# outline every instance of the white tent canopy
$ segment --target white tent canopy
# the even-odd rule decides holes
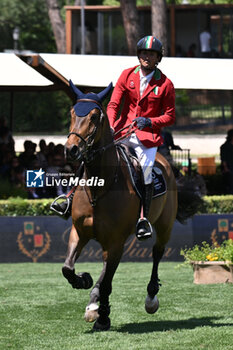
[[[71,79],[76,85],[87,86],[106,87],[111,81],[115,84],[123,69],[132,67],[138,64],[138,57],[123,56],[80,55],[56,54],[40,54],[41,57],[67,79]],[[233,59],[213,59],[191,58],[176,58],[164,57],[158,67],[172,80],[176,89],[200,89],[233,90]]]
[[[50,73],[61,75],[67,80],[71,79],[76,85],[82,86],[105,87],[111,82],[115,84],[123,69],[132,67],[138,64],[138,57],[124,56],[81,55],[55,54],[38,54],[50,66]],[[178,58],[164,57],[158,67],[172,80],[176,89],[200,89],[223,90],[233,90],[233,59],[212,59],[190,58]],[[53,82],[38,72],[14,54],[10,53],[0,53],[0,85],[1,89],[13,87],[43,88],[54,87]],[[61,86],[57,88],[65,88]]]
[[[53,85],[53,83],[49,80],[37,72],[31,67],[14,54],[10,53],[0,53],[0,87],[12,87],[16,86],[21,87],[43,87]]]

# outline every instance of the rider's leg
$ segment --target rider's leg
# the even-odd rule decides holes
[[[142,168],[144,179],[144,188],[142,196],[142,204],[140,217],[137,223],[136,228],[136,237],[140,240],[144,240],[151,237],[153,232],[153,229],[148,219],[149,211],[152,198],[153,190],[153,186],[152,171],[154,163],[157,150],[157,147],[148,148],[143,145],[137,137],[136,134],[133,134],[129,137],[121,142],[124,143],[131,147],[133,147],[137,155],[139,161]]]
[[[142,168],[144,179],[144,187],[142,195],[142,199],[141,203],[142,205],[140,217],[137,223],[136,228],[136,237],[140,240],[144,240],[148,238],[152,237],[153,231],[151,224],[148,219],[149,211],[152,199],[153,191],[153,183],[152,172],[156,154],[157,150],[157,147],[147,148],[140,143],[135,149],[140,163]]]
[[[153,191],[153,183],[149,183],[151,184],[145,184],[142,196],[142,204],[140,216],[136,226],[136,237],[140,240],[144,240],[148,238],[152,237],[153,229],[148,219],[149,211],[151,203]]]
[[[50,206],[50,209],[60,216],[64,218],[64,219],[68,219],[71,214],[72,202],[73,198],[75,193],[76,187],[73,187],[69,193],[65,195],[61,195],[56,198]],[[62,202],[59,201],[62,200]]]
[[[62,195],[57,197],[50,206],[50,209],[56,212],[56,214],[60,215],[61,216],[65,219],[68,219],[71,214],[72,202],[75,192],[77,186],[74,186],[67,195]],[[82,162],[78,170],[77,171],[76,177],[82,178],[84,170],[84,163]],[[63,199],[62,203],[61,201],[60,203],[60,199]]]

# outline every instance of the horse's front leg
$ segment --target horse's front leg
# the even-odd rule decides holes
[[[99,294],[100,284],[102,281],[105,274],[107,261],[104,261],[103,268],[100,276],[98,280],[92,290],[90,294],[90,299],[88,305],[87,305],[84,317],[86,322],[92,322],[96,320],[99,316],[98,312],[99,306],[98,304],[99,300]],[[103,254],[103,259],[105,255],[105,251]]]
[[[155,226],[156,232],[156,242],[153,248],[152,254],[153,260],[153,265],[151,277],[149,283],[147,287],[147,292],[148,294],[145,301],[145,308],[148,313],[153,314],[158,310],[159,306],[159,301],[157,297],[159,290],[160,285],[160,281],[158,277],[158,268],[160,260],[161,260],[165,250],[165,247],[170,238],[172,227],[172,223],[168,226],[164,224],[165,220],[162,221],[164,222],[158,221]]]
[[[92,287],[93,283],[92,277],[87,272],[76,274],[75,273],[74,265],[76,260],[78,259],[84,246],[85,246],[89,240],[82,236],[81,238],[80,238],[74,225],[72,225],[72,226],[69,239],[68,247],[66,259],[64,265],[62,269],[62,272],[64,276],[72,286],[73,288],[80,289],[88,289]]]
[[[99,316],[96,321],[94,325],[93,329],[96,330],[104,331],[109,329],[111,324],[109,316],[110,314],[110,310],[109,297],[112,291],[112,281],[116,270],[119,264],[123,251],[124,244],[118,245],[114,242],[112,242],[112,248],[104,253],[104,261],[106,262],[105,271],[102,277],[103,277],[99,287],[99,305],[98,314]]]
[[[159,292],[159,287],[160,285],[158,275],[158,269],[159,263],[163,255],[165,248],[166,247],[155,244],[153,248],[152,254],[153,258],[153,264],[151,276],[150,281],[147,287],[147,292],[148,294],[145,301],[145,308],[147,312],[148,313],[152,314],[156,312],[158,310],[159,306],[159,301],[157,297],[157,293]]]

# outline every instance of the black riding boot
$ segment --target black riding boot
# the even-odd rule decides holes
[[[143,213],[143,217],[140,217],[137,223],[136,228],[136,237],[140,240],[144,240],[149,238],[152,237],[153,229],[147,217],[148,217],[150,207],[152,198],[153,190],[153,183],[144,186],[144,190],[142,198]]]
[[[57,214],[65,219],[67,219],[70,217],[71,213],[72,205],[72,201],[75,193],[76,187],[75,185],[67,195],[61,195],[56,198],[50,206],[50,209],[54,211]],[[80,178],[81,179],[83,175],[84,171],[84,162],[82,162],[79,167],[77,171],[76,176]],[[61,199],[65,199],[61,202],[60,201]]]
[[[68,195],[61,195],[56,198],[50,206],[50,209],[57,213],[57,214],[65,219],[67,219],[69,218],[71,214],[72,202],[75,192],[75,187],[74,189],[73,187],[72,192],[68,193]],[[57,202],[61,199],[65,199],[61,202]]]

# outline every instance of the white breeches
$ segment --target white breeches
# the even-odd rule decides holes
[[[144,177],[144,184],[148,184],[152,183],[152,171],[154,163],[157,150],[157,147],[148,148],[144,146],[141,142],[137,137],[135,133],[133,133],[127,138],[123,140],[121,142],[129,147],[132,147],[135,151],[138,159],[142,168],[143,173]]]

